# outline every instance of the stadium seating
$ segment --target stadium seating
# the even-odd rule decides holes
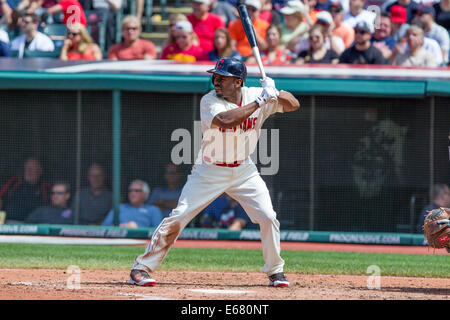
[[[62,24],[52,24],[45,26],[42,30],[43,33],[47,35],[52,39],[54,43],[56,48],[61,48],[64,42],[65,37],[67,32],[67,28],[66,25]]]
[[[53,51],[39,51],[25,50],[24,53],[23,57],[26,58],[36,58],[40,57],[45,58],[59,58],[60,53],[60,49],[57,49]]]
[[[89,32],[92,38],[99,46],[102,52],[106,51],[105,44],[105,38],[107,22],[107,13],[102,11],[94,10],[85,10],[85,13]]]
[[[19,58],[19,51],[17,50],[11,50],[10,53],[11,53],[11,57],[17,58],[18,56]]]

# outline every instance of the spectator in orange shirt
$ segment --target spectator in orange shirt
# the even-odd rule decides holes
[[[259,12],[261,8],[261,4],[260,0],[246,0],[245,3],[246,6],[255,31],[255,36],[258,46],[260,50],[266,50],[268,46],[265,39],[266,35],[266,31],[270,25],[259,17]],[[231,37],[235,43],[236,49],[238,50],[242,57],[247,57],[251,55],[252,51],[241,22],[240,19],[230,22],[228,29]]]
[[[63,46],[61,50],[60,57],[61,60],[102,60],[103,56],[101,50],[98,45],[94,43],[87,30],[82,24],[78,23],[72,24],[67,24],[67,35]]]
[[[344,15],[342,6],[339,2],[335,2],[330,6],[329,11],[333,17],[333,21],[335,26],[332,32],[334,36],[342,37],[346,49],[350,47],[353,43],[355,38],[355,34],[354,29],[352,29],[343,23],[342,23]]]
[[[201,47],[194,44],[194,36],[193,27],[189,21],[179,21],[175,26],[175,42],[166,46],[162,51],[160,59],[164,59],[175,60],[181,62],[192,62],[208,60],[207,53],[204,52]]]
[[[199,44],[204,52],[210,52],[213,48],[213,44],[214,34],[216,29],[225,27],[225,23],[220,16],[209,12],[210,4],[211,0],[193,0],[192,5],[193,13],[188,15],[187,16],[188,21],[192,24],[193,30],[199,38]]]
[[[113,45],[110,49],[108,55],[108,59],[113,60],[137,60],[143,59],[147,60],[156,59],[157,55],[155,47],[151,41],[140,39],[141,29],[141,24],[139,19],[135,16],[128,15],[123,20],[121,30],[122,30],[123,42]]]

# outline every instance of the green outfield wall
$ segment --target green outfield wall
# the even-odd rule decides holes
[[[392,234],[399,235],[391,242],[401,244],[423,244],[418,218],[422,207],[428,202],[428,188],[436,182],[450,183],[449,157],[450,79],[361,77],[356,74],[346,77],[312,77],[274,76],[278,88],[292,92],[301,101],[301,107],[296,113],[278,114],[265,121],[264,129],[279,131],[278,174],[263,177],[269,189],[285,240],[306,237],[307,241],[366,242],[381,243]],[[108,184],[114,194],[114,207],[117,217],[119,203],[126,202],[128,182],[137,178],[147,181],[152,189],[164,184],[163,169],[171,159],[171,151],[178,142],[171,139],[175,129],[185,129],[194,137],[194,122],[200,120],[199,103],[202,96],[211,89],[210,77],[206,75],[172,74],[149,74],[125,72],[82,72],[76,73],[16,71],[0,71],[0,185],[4,184],[11,175],[20,174],[25,158],[33,154],[43,160],[45,179],[49,181],[64,180],[69,181],[74,192],[87,185],[86,170],[93,161],[102,164],[107,170]],[[252,231],[236,233],[200,230],[197,217],[189,226],[183,236],[235,239],[251,237]],[[106,229],[93,230],[102,234],[125,232],[127,237],[147,238],[149,230]],[[37,226],[38,233],[57,235],[71,227]],[[35,227],[4,225],[0,230],[31,230]],[[180,164],[184,182],[191,169],[192,164]],[[247,86],[259,85],[258,77],[250,74]],[[74,204],[76,218],[81,214]],[[260,169],[266,165],[258,164]]]
[[[114,227],[80,226],[54,225],[0,225],[0,234],[9,235],[35,235],[56,236],[79,237],[102,238],[115,238],[150,239],[155,228],[143,228],[133,229]],[[374,233],[342,232],[295,231],[281,231],[280,240],[288,242],[313,242],[336,243],[367,244],[390,245],[415,245],[417,246],[428,245],[422,234],[421,235],[398,233]],[[250,230],[234,231],[219,229],[188,228],[183,230],[178,239],[187,240],[231,240],[260,241],[260,235],[259,231]]]

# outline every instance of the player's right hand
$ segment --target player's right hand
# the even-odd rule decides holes
[[[269,77],[264,77],[264,78],[260,80],[260,82],[263,88],[267,88],[269,87],[271,88],[275,88],[275,83],[273,79]]]

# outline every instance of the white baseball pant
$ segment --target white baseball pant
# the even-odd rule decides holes
[[[265,264],[263,270],[268,276],[283,271],[284,261],[280,255],[280,226],[273,209],[269,192],[254,164],[245,162],[236,167],[224,167],[206,163],[198,164],[194,166],[181,193],[177,207],[171,213],[169,217],[165,218],[155,230],[150,243],[146,249],[145,253],[136,258],[132,268],[152,272],[160,265],[179,235],[192,219],[214,200],[224,192],[239,202],[253,223],[259,223],[263,254]]]

